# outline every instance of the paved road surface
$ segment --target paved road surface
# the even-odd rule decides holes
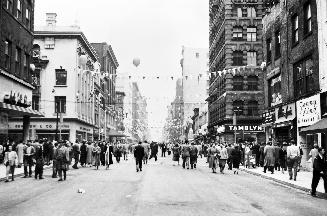
[[[180,216],[203,215],[207,216],[216,215],[246,215],[250,216],[263,215],[274,215],[278,216],[287,215],[316,215],[327,215],[327,200],[313,198],[304,192],[283,186],[259,177],[244,173],[238,175],[228,172],[224,175],[211,173],[202,159],[197,170],[184,170],[179,166],[173,166],[171,158],[159,159],[156,163],[152,159],[142,172],[136,173],[133,160],[123,161],[119,164],[115,164],[108,170],[102,169],[84,168],[68,171],[68,181],[60,182],[51,178],[50,171],[45,172],[45,180],[38,180],[17,178],[15,182],[4,183],[0,181],[0,215],[14,216],[19,215],[29,216],[44,215],[52,215],[56,216],[67,215],[109,216],[122,215],[152,216],[161,215],[165,216],[176,215]],[[79,187],[85,189],[85,194],[76,193]]]

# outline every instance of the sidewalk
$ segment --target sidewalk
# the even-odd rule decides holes
[[[6,176],[6,168],[4,164],[0,164],[0,181],[4,181]],[[22,166],[21,168],[17,168],[16,166],[15,170],[15,177],[23,176],[24,174],[24,167]],[[52,165],[46,166],[45,164],[44,169],[47,169],[52,167]],[[32,167],[32,171],[34,174],[35,165]],[[10,180],[11,178],[11,173],[10,175]]]
[[[312,191],[311,190],[312,172],[305,171],[301,171],[297,173],[297,179],[296,181],[292,180],[289,180],[289,176],[288,171],[284,171],[283,175],[281,171],[275,171],[273,175],[271,172],[267,171],[267,173],[263,173],[263,167],[254,168],[250,168],[240,167],[241,170],[248,173],[265,178],[271,180],[275,181],[281,184],[282,184],[301,190],[308,192]],[[323,180],[321,179],[317,188],[317,192],[323,193],[325,192],[323,182]]]

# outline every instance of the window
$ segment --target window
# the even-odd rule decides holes
[[[55,113],[66,113],[66,96],[55,96]]]
[[[5,55],[4,62],[5,60],[4,64],[5,63],[4,65],[7,70],[10,70],[11,66],[11,42],[6,40],[5,42],[4,51]]]
[[[196,58],[199,58],[199,53],[196,53]]]
[[[267,62],[270,63],[271,61],[271,39],[267,39],[267,44],[266,42],[267,46]]]
[[[234,76],[233,79],[233,90],[236,91],[242,91],[243,89],[243,77],[241,76]]]
[[[242,17],[242,8],[237,8],[237,17]]]
[[[237,27],[233,27],[233,39],[236,40],[242,40],[243,38],[243,28],[239,26],[235,26]]]
[[[26,14],[25,18],[26,16],[25,23],[26,26],[29,30],[30,28],[30,9],[28,8],[26,8],[26,11],[25,16]]]
[[[292,21],[292,43],[294,44],[298,43],[299,39],[298,21],[298,15],[294,15],[296,16],[293,16]]]
[[[313,91],[315,86],[313,74],[313,61],[311,57],[293,65],[293,68],[296,81],[295,85],[296,85],[295,93],[296,97],[298,97],[304,95]]]
[[[29,77],[28,64],[29,60],[29,56],[28,54],[24,54],[23,61],[23,67],[24,71],[23,78],[26,79]]]
[[[256,76],[248,76],[247,81],[248,90],[250,91],[254,91],[258,90],[258,77]]]
[[[55,45],[55,39],[53,38],[45,38],[45,49],[54,49]]]
[[[233,54],[233,66],[242,66],[243,64],[243,52],[241,51],[234,51]]]
[[[6,9],[10,12],[12,13],[13,5],[13,0],[7,0],[6,3]]]
[[[15,59],[15,72],[18,76],[20,74],[21,70],[21,49],[17,47],[16,46]]]
[[[248,104],[248,116],[258,116],[258,102],[256,101],[249,101]]]
[[[39,96],[33,95],[32,98],[32,109],[35,110],[39,111]]]
[[[306,6],[305,4],[304,11],[304,34],[307,34],[311,32],[312,31],[312,27],[311,10],[311,5],[309,2]]]
[[[247,41],[256,41],[256,27],[248,27],[247,30]]]
[[[276,31],[278,32],[275,32],[275,59],[278,59],[281,55],[281,42],[280,35],[280,31]]]
[[[244,103],[244,102],[240,100],[237,100],[233,102],[233,112],[237,114],[235,115],[243,115]]]
[[[255,66],[257,65],[256,60],[256,52],[254,51],[250,51],[248,52],[247,53],[247,65],[250,66]]]
[[[256,17],[256,11],[254,7],[248,7],[247,10],[247,17],[252,17],[252,18]]]
[[[281,88],[281,75],[279,74],[278,76],[274,77],[269,80],[268,81],[268,102],[270,107],[275,106],[282,103]]]
[[[67,71],[63,69],[57,69],[55,70],[56,76],[56,85],[67,85]]]
[[[16,18],[20,20],[22,19],[22,5],[21,0],[17,0],[17,5]]]

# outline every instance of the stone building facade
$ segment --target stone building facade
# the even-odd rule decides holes
[[[263,76],[262,70],[260,66],[263,60],[262,45],[262,20],[263,4],[262,0],[250,0],[246,1],[226,0],[210,0],[210,39],[209,65],[211,74],[209,91],[208,104],[209,122],[208,129],[211,136],[223,142],[227,142],[231,143],[241,139],[251,141],[263,142],[265,139],[262,129],[258,130],[237,130],[233,131],[228,130],[230,125],[245,126],[249,129],[249,126],[257,126],[261,125],[261,121],[260,114],[262,113],[264,105],[264,99],[262,82]]]

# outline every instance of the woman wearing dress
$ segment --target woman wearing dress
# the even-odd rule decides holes
[[[94,165],[96,168],[97,170],[100,164],[100,160],[101,148],[98,144],[99,143],[95,143],[95,144],[92,150]]]
[[[218,156],[219,152],[215,145],[213,144],[211,144],[210,148],[208,150],[208,158],[209,168],[211,168],[213,173],[216,173],[217,163],[218,165],[218,159],[217,154]]]
[[[90,166],[92,166],[92,155],[93,145],[89,142],[87,146],[87,155],[86,164]]]
[[[112,156],[113,154],[113,146],[109,143],[107,143],[107,146],[105,154],[105,159],[106,169],[109,169],[109,167],[112,163],[113,164]]]
[[[241,161],[241,154],[242,156],[241,150],[240,150],[238,145],[236,145],[232,151],[231,154],[232,160],[233,162],[234,174],[238,173],[236,174],[238,174],[239,169],[239,165]]]

